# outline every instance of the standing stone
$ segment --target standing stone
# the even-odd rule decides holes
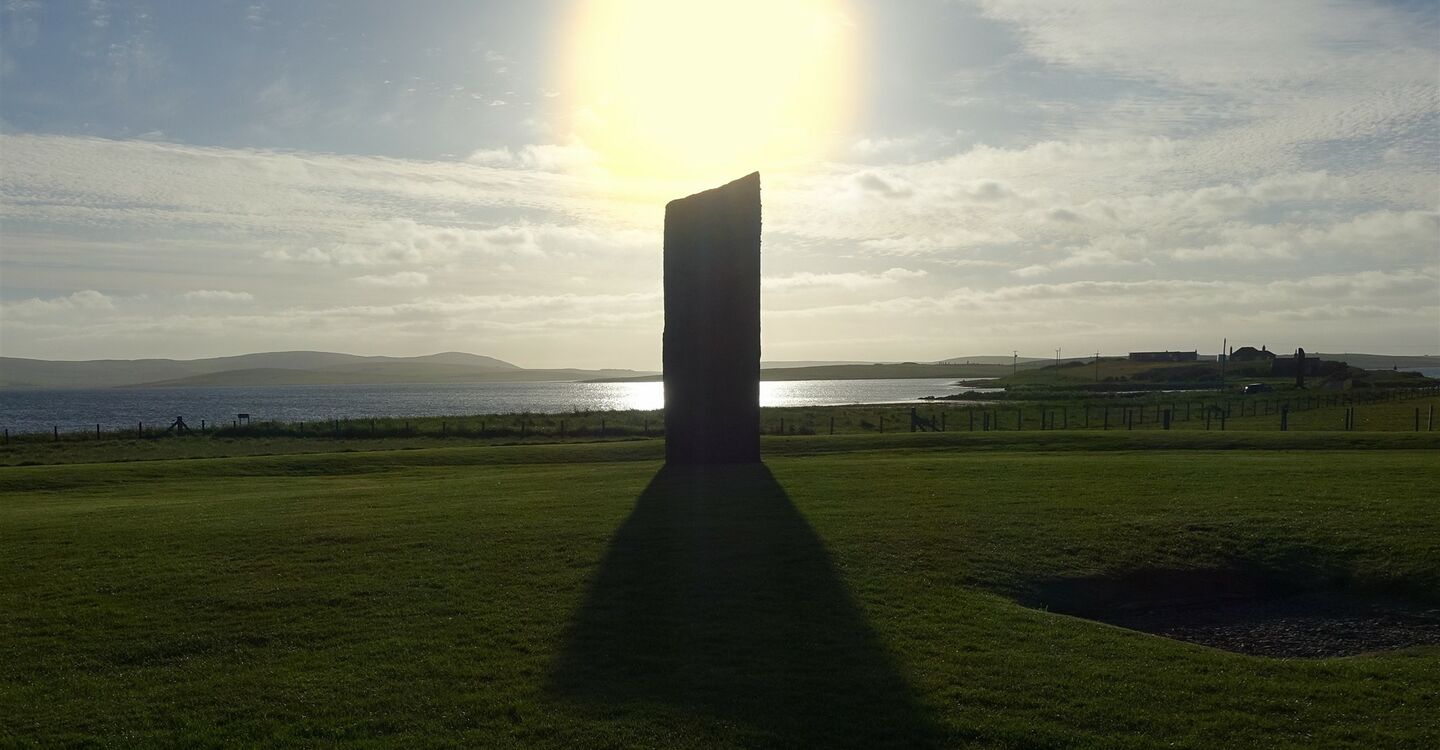
[[[674,465],[759,462],[760,261],[761,213],[759,173],[754,173],[726,185],[670,202],[666,208],[664,243],[664,308],[663,361],[665,400],[666,460]]]
[[[1295,359],[1296,374],[1295,379],[1295,387],[1302,390],[1305,386],[1305,378],[1306,356],[1303,348],[1297,348]]]

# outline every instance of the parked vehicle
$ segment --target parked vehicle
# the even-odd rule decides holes
[[[1266,383],[1252,383],[1244,386],[1243,391],[1244,394],[1251,394],[1272,392],[1274,390],[1272,386]]]

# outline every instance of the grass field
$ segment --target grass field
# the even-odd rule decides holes
[[[661,470],[658,440],[439,448],[0,468],[0,729],[0,745],[287,745],[589,747],[1435,747],[1440,738],[1440,647],[1336,659],[1292,660],[1236,655],[1018,605],[1052,579],[1150,569],[1262,568],[1280,576],[1398,592],[1440,605],[1440,434],[1078,431],[769,437],[765,468]]]
[[[864,435],[874,437],[910,432],[912,408],[925,425],[943,428],[945,433],[1044,432],[1083,430],[1156,434],[1165,431],[1162,413],[1171,411],[1170,431],[1275,432],[1281,429],[1280,408],[1289,405],[1288,431],[1340,432],[1345,430],[1347,410],[1352,409],[1354,432],[1414,432],[1418,412],[1420,432],[1440,432],[1440,397],[1429,391],[1388,393],[1230,396],[1207,393],[1147,394],[1125,399],[1095,397],[978,404],[938,400],[911,404],[773,408],[762,409],[761,426],[765,435]],[[268,423],[175,436],[149,429],[141,438],[132,430],[58,432],[9,436],[0,447],[0,466],[145,460],[295,453],[420,449],[444,447],[644,440],[664,435],[662,411],[599,411],[562,414],[521,414],[367,419],[332,422]],[[1222,426],[1218,410],[1230,413]]]

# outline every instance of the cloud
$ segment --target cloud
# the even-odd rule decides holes
[[[913,270],[895,267],[879,273],[814,273],[806,272],[780,277],[770,277],[762,279],[762,285],[766,290],[777,291],[810,288],[834,288],[854,290],[885,286],[925,277],[927,273],[922,270]]]
[[[564,144],[528,144],[515,149],[506,148],[482,149],[472,152],[466,160],[470,163],[486,167],[511,168],[561,173],[594,173],[599,171],[599,156],[576,138]],[[492,106],[504,106],[506,102],[498,100],[490,102]]]
[[[185,292],[182,296],[187,300],[204,301],[235,302],[251,301],[255,298],[251,293],[221,290],[194,290]]]
[[[3,309],[7,317],[26,318],[73,311],[89,312],[94,311],[107,311],[115,309],[115,299],[95,290],[82,290],[60,297],[48,298],[31,298],[3,305]]]
[[[356,277],[351,281],[369,286],[395,288],[415,288],[427,286],[430,280],[425,273],[411,271],[403,271],[390,274],[376,275],[367,275]]]
[[[865,171],[854,176],[853,181],[863,192],[873,194],[888,199],[902,199],[914,196],[914,190],[908,186],[886,178],[872,171]]]

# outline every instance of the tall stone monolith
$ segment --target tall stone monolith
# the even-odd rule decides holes
[[[759,173],[754,173],[726,185],[670,202],[666,208],[664,238],[664,310],[663,359],[665,402],[666,460],[674,465],[759,462],[760,261],[761,213]]]
[[[1302,390],[1305,386],[1305,379],[1306,357],[1305,352],[1303,348],[1297,348],[1295,355],[1295,364],[1296,372],[1295,387]]]

